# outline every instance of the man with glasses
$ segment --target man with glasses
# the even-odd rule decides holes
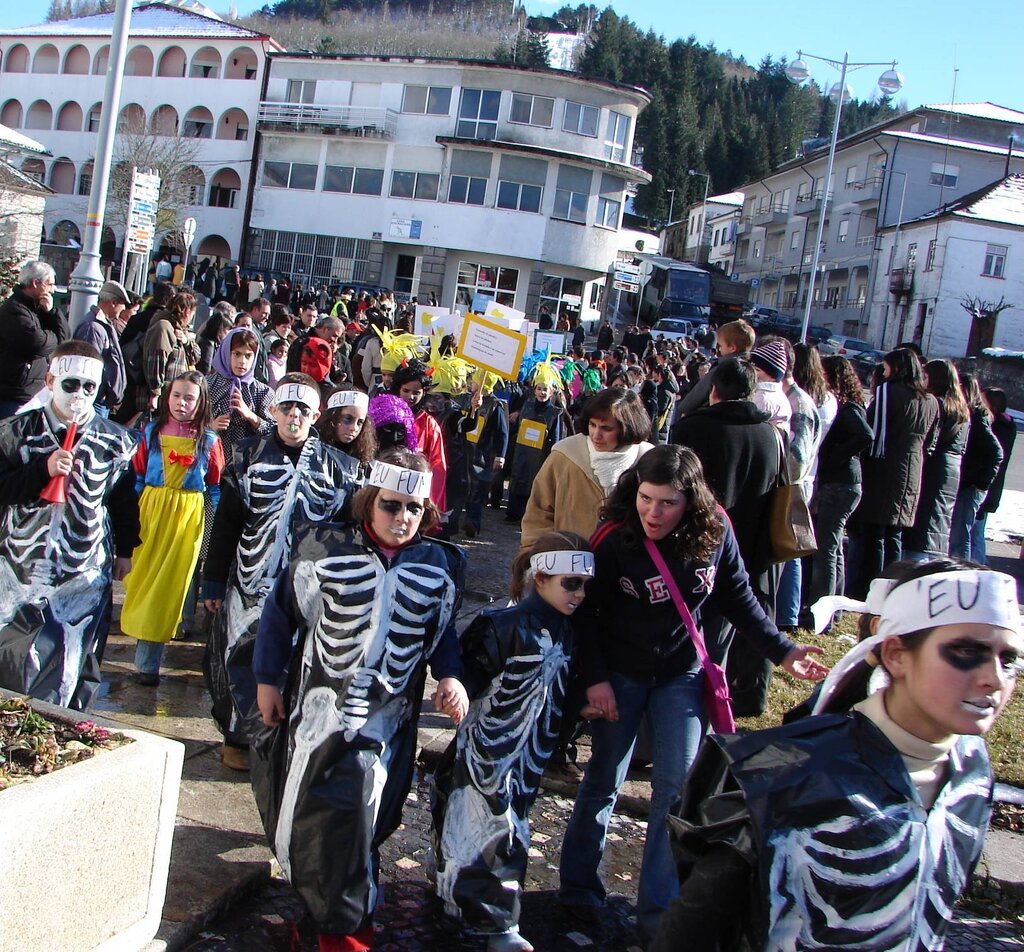
[[[44,261],[32,260],[23,265],[19,272],[17,285],[11,295],[0,307],[0,419],[11,416],[43,387],[49,361],[56,347],[69,337],[66,317],[53,306],[55,270]]]

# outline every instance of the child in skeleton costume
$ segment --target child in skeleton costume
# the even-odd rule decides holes
[[[861,620],[869,635],[839,662],[822,687],[811,716],[771,730],[739,736],[712,736],[688,780],[679,814],[670,822],[683,887],[664,917],[654,950],[677,949],[684,935],[687,950],[784,950],[813,949],[912,952],[941,949],[953,908],[980,857],[991,806],[993,779],[983,737],[1012,695],[1020,656],[1024,649],[1014,579],[949,559],[915,565],[904,563],[901,580],[875,579],[865,604],[831,596],[816,603],[815,612],[822,629],[838,607],[869,612]]]
[[[133,461],[140,508],[142,543],[135,552],[133,569],[125,581],[125,599],[120,622],[122,632],[138,640],[135,661],[141,685],[158,686],[163,646],[174,637],[199,558],[207,503],[215,511],[219,494],[219,482],[225,463],[221,441],[209,427],[210,407],[205,377],[197,371],[190,371],[173,380],[161,395],[156,420],[145,427]]]
[[[432,792],[432,843],[436,867],[436,887],[448,913],[489,937],[488,952],[533,949],[518,931],[520,896],[525,880],[530,842],[528,818],[545,766],[559,733],[572,645],[571,617],[584,598],[584,583],[594,575],[594,559],[585,540],[573,533],[548,532],[514,561],[512,595],[519,602],[510,608],[486,610],[466,629],[461,640],[465,683],[472,697],[469,712],[436,770]]]
[[[372,914],[376,903],[380,846],[397,827],[411,783],[416,749],[416,727],[428,660],[439,685],[433,702],[458,722],[467,706],[455,627],[465,561],[459,549],[419,534],[435,525],[439,514],[429,498],[430,467],[424,458],[405,449],[393,449],[373,465],[369,482],[353,499],[351,523],[308,525],[297,531],[290,562],[267,601],[260,624],[253,663],[264,730],[253,741],[253,783],[267,835],[282,866],[317,924],[322,952],[354,952],[372,947]]]
[[[392,394],[407,402],[413,412],[417,451],[425,457],[430,464],[432,473],[431,498],[442,515],[446,510],[445,486],[447,475],[447,462],[443,438],[439,424],[426,409],[424,400],[427,389],[431,386],[432,371],[421,361],[414,359],[397,368],[392,378],[391,389]]]
[[[475,536],[482,530],[483,510],[495,481],[501,482],[509,440],[508,408],[506,402],[495,396],[493,391],[501,382],[497,375],[478,369],[469,380],[470,393],[469,418],[474,425],[465,435],[468,448],[469,485],[464,530],[468,536]]]
[[[314,382],[305,374],[287,374],[275,392],[271,412],[277,428],[238,444],[221,482],[221,494],[202,582],[207,610],[217,613],[203,665],[214,704],[213,714],[225,738],[224,762],[235,769],[246,769],[247,737],[241,720],[254,704],[256,688],[251,669],[252,649],[264,600],[289,559],[293,526],[299,522],[335,521],[341,517],[347,500],[358,483],[358,464],[349,456],[323,444],[310,429],[319,416],[320,393]]]
[[[99,667],[109,627],[112,581],[130,571],[132,552],[138,541],[138,508],[130,466],[137,439],[124,428],[94,413],[93,402],[103,375],[103,363],[92,344],[70,340],[56,347],[45,378],[46,387],[15,416],[0,423],[0,687],[77,710],[87,708],[100,682]],[[40,497],[52,479],[63,476],[63,496],[47,492],[53,502]]]
[[[352,389],[340,389],[331,394],[327,401],[327,407],[317,424],[319,437],[326,445],[335,447],[358,462],[361,484],[368,477],[371,463],[377,453],[378,443],[374,425],[368,414],[369,398],[365,392]]]

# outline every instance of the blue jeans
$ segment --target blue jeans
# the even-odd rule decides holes
[[[780,627],[791,627],[797,625],[801,606],[802,572],[802,564],[800,559],[794,559],[784,563],[776,600],[776,625]]]
[[[811,591],[806,601],[810,605],[825,595],[843,594],[846,576],[843,549],[843,537],[848,518],[861,498],[862,491],[860,484],[822,483],[818,487],[815,499],[815,531],[818,549],[812,557],[812,570]]]
[[[961,487],[958,491],[951,519],[949,550],[949,556],[965,559],[972,559],[971,532],[978,510],[986,495],[986,491],[969,487]]]
[[[142,674],[155,674],[159,673],[164,646],[164,642],[157,642],[138,640],[135,657],[135,665],[138,672]]]
[[[682,785],[697,753],[704,732],[703,671],[684,673],[663,684],[635,681],[614,673],[610,679],[615,694],[619,721],[596,720],[592,722],[592,752],[562,844],[559,895],[564,902],[600,906],[607,895],[598,871],[617,794],[626,776],[642,715],[647,712],[653,761],[651,807],[641,866],[637,908],[639,933],[649,939],[656,933],[659,917],[678,892],[678,879],[667,830],[667,815],[679,802]]]
[[[987,565],[987,550],[986,546],[985,533],[988,515],[988,512],[979,512],[970,532],[971,554],[972,560],[982,565]]]

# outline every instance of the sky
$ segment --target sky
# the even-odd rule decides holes
[[[701,44],[713,43],[719,51],[730,50],[754,65],[765,56],[792,58],[798,50],[839,61],[847,51],[852,62],[890,62],[895,58],[906,82],[896,101],[905,100],[909,107],[930,103],[990,101],[1024,111],[1024,71],[1020,67],[1020,38],[1024,30],[1024,5],[1018,0],[860,0],[856,3],[829,4],[833,12],[823,13],[826,4],[780,0],[736,0],[720,5],[701,0],[613,0],[612,7],[644,29],[651,28],[669,40],[693,35]],[[0,29],[43,23],[50,0],[0,0]],[[877,92],[876,81],[884,67],[864,67],[847,77],[858,99],[868,98]],[[837,69],[808,59],[814,79],[826,87],[840,78]],[[529,14],[547,14],[561,6],[564,0],[524,0]],[[241,15],[263,6],[268,0],[234,0]],[[213,10],[226,10],[229,0],[207,0]],[[401,0],[392,0],[392,8],[399,6]],[[604,0],[594,4],[603,9]]]

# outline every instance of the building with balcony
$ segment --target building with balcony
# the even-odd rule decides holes
[[[245,200],[249,188],[254,132],[268,50],[281,49],[271,38],[224,21],[198,6],[156,2],[139,5],[132,13],[114,156],[115,164],[150,139],[159,153],[162,140],[192,140],[191,160],[179,173],[187,196],[178,216],[197,219],[193,254],[230,259],[239,256]],[[47,202],[44,226],[47,240],[57,244],[79,243],[87,209],[110,48],[113,14],[100,14],[0,32],[0,123],[32,135],[46,146],[51,155],[22,159],[19,169],[56,192]],[[116,203],[108,202],[102,247],[103,259],[113,260],[124,231]]]
[[[782,165],[765,178],[740,187],[745,199],[736,229],[735,267],[741,281],[751,281],[756,303],[793,311],[805,306],[818,223],[824,209],[825,219],[810,323],[858,336],[891,323],[887,313],[896,307],[896,299],[878,290],[889,283],[887,272],[880,273],[877,245],[882,231],[924,215],[1002,179],[1010,171],[1024,171],[1024,151],[1012,145],[1024,126],[1024,113],[989,103],[926,105],[841,140],[837,146],[829,196],[822,195],[828,148],[818,148]],[[912,273],[900,278],[902,304],[916,294]]]
[[[650,100],[645,91],[608,82],[588,81],[570,73],[447,59],[279,53],[270,55],[266,93],[258,109],[255,185],[243,254],[245,266],[286,274],[304,282],[355,283],[392,287],[400,298],[425,298],[433,291],[445,306],[466,309],[477,292],[492,295],[500,302],[534,314],[542,304],[589,321],[599,317],[600,289],[619,248],[619,233],[627,186],[651,180],[631,162],[636,117]]]
[[[915,340],[930,357],[977,356],[985,347],[997,347],[1024,352],[1024,324],[1017,309],[1024,300],[1024,175],[1016,174],[995,182],[921,217],[880,229],[878,244],[880,267],[871,302],[869,333],[886,350],[905,340]],[[971,300],[997,306],[1001,301],[1014,307],[991,318],[982,311],[971,315],[962,303]]]

